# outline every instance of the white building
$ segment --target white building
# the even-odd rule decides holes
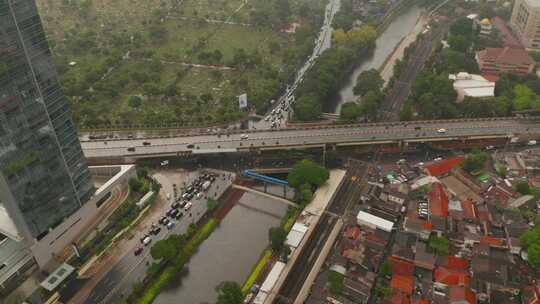
[[[494,97],[495,82],[490,81],[480,75],[470,74],[466,72],[461,72],[457,74],[450,74],[449,79],[454,81],[453,86],[458,95],[457,100],[459,102],[463,101],[466,96],[470,97],[479,98]]]
[[[357,221],[358,225],[362,226],[366,226],[372,229],[379,229],[384,231],[391,232],[394,225],[394,223],[385,219],[381,218],[370,213],[364,211],[360,211],[357,216]]]

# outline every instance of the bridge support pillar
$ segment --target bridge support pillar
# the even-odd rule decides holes
[[[287,198],[287,187],[285,184],[283,187],[283,194],[284,192],[283,197],[286,198]]]
[[[265,181],[264,183],[264,192],[267,193],[267,185],[268,185]]]

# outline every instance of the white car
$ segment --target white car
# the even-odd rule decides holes
[[[148,235],[147,237],[143,239],[143,242],[142,242],[144,246],[146,246],[150,244],[152,240]]]
[[[186,203],[186,205],[184,206],[184,210],[187,211],[192,207],[192,203],[190,202]]]
[[[527,145],[532,146],[536,145],[537,143],[537,141],[535,140],[529,140],[527,144]]]
[[[446,129],[442,128],[440,129],[439,130],[438,128],[437,133],[442,134],[446,133],[448,131]]]
[[[241,134],[240,138],[243,140],[248,139],[249,138],[248,134]]]

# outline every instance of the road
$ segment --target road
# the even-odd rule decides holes
[[[347,172],[342,185],[341,185],[328,208],[329,213],[324,213],[308,241],[302,249],[302,253],[291,270],[282,287],[279,293],[279,297],[286,300],[290,303],[294,302],[303,284],[327,240],[329,235],[337,220],[333,214],[341,216],[346,212],[348,206],[359,200],[359,191],[362,189],[358,186],[365,177],[367,166],[362,163],[355,163]]]
[[[320,146],[326,144],[370,144],[402,141],[411,142],[424,142],[446,140],[457,140],[465,138],[492,138],[519,135],[536,136],[540,135],[540,121],[535,119],[503,118],[487,118],[483,119],[461,119],[430,121],[365,124],[353,125],[339,125],[328,127],[249,131],[245,134],[233,133],[226,135],[212,134],[189,136],[176,136],[139,139],[122,139],[83,141],[81,143],[85,156],[90,159],[111,158],[135,158],[155,156],[177,155],[181,153],[208,154],[231,152],[237,152],[242,150],[293,147]],[[444,128],[444,132],[439,131]]]
[[[316,59],[326,50],[331,47],[331,43],[333,30],[331,26],[335,15],[340,7],[340,0],[330,0],[325,9],[325,18],[314,46],[312,54],[307,59],[303,66],[297,70],[294,82],[288,88],[285,92],[274,104],[267,113],[268,120],[264,119],[257,122],[253,122],[250,127],[254,129],[268,129],[272,128],[272,121],[277,118],[278,114],[271,115],[271,111],[276,108],[281,108],[283,117],[281,120],[277,120],[275,127],[278,128],[286,122],[289,116],[289,110],[284,110],[286,105],[288,105],[294,102],[294,93],[303,80],[306,73],[315,63]]]
[[[133,253],[134,249],[141,245],[139,239],[150,229],[148,228],[143,231],[133,231],[134,236],[123,249],[128,252],[115,265],[111,265],[111,269],[107,273],[97,284],[93,289],[84,303],[88,304],[103,303],[113,303],[131,291],[133,284],[143,279],[149,266],[153,261],[150,255],[149,247],[146,247],[142,255],[136,256]],[[205,198],[198,199],[194,198],[192,207],[179,221],[174,221],[176,225],[173,229],[169,230],[160,224],[161,230],[158,235],[152,237],[152,243],[165,238],[171,234],[181,234],[186,232],[189,225],[198,221],[206,212],[207,206]],[[220,176],[212,185],[207,192],[208,196],[221,193],[227,188],[231,181]],[[161,193],[162,197],[169,193],[173,194],[172,187],[172,183],[178,183],[179,188],[183,186],[177,181],[168,181],[162,175],[159,181],[163,186]],[[156,220],[163,215],[166,210],[161,214],[157,214]]]

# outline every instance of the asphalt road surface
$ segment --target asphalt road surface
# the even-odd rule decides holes
[[[488,118],[484,119],[462,119],[431,121],[366,124],[320,128],[305,128],[273,130],[259,130],[247,132],[245,134],[233,133],[225,135],[213,134],[151,138],[122,139],[83,141],[81,143],[86,158],[129,157],[136,158],[146,156],[171,155],[182,153],[204,154],[209,153],[232,152],[254,148],[291,147],[328,144],[343,144],[365,142],[394,142],[399,140],[418,141],[452,140],[470,137],[507,137],[516,135],[525,135],[534,136],[540,134],[540,121],[533,119],[505,118]]]

